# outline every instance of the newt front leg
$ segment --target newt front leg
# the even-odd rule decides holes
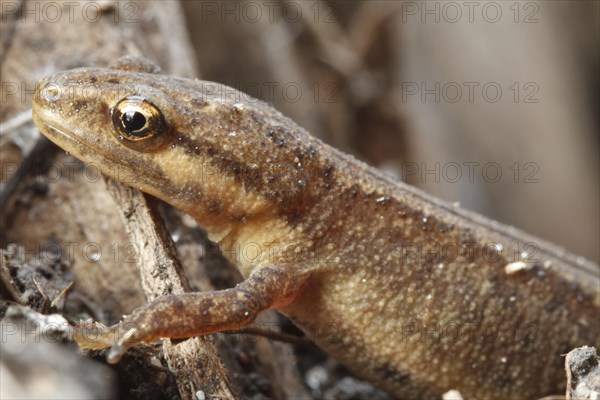
[[[116,363],[128,349],[143,342],[149,343],[159,338],[187,338],[231,330],[238,330],[251,324],[260,312],[274,307],[283,306],[291,302],[306,280],[306,276],[291,271],[273,267],[263,267],[253,273],[244,281],[233,288],[214,292],[192,293],[166,296],[141,306],[135,310],[121,322],[107,329],[98,329],[99,325],[81,324],[75,328],[75,339],[81,347],[99,349],[111,346],[107,358],[110,363]]]

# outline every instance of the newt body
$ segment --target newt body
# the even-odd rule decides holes
[[[113,347],[118,354],[137,343],[161,337],[188,337],[241,327],[251,322],[260,311],[273,307],[285,314],[339,361],[399,398],[437,398],[450,389],[459,390],[464,398],[493,399],[523,399],[563,392],[565,383],[562,355],[578,345],[600,345],[600,282],[598,267],[533,237],[432,198],[324,144],[270,106],[217,83],[162,76],[148,67],[124,64],[118,69],[75,69],[42,80],[34,100],[34,120],[41,131],[58,145],[106,174],[160,198],[194,217],[247,279],[236,288],[218,292],[169,296],[141,307],[124,320],[137,328]]]

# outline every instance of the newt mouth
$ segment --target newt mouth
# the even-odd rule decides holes
[[[94,154],[94,157],[100,157],[104,159],[108,159],[106,152],[100,146],[94,146],[90,143],[80,140],[78,135],[60,125],[53,122],[49,121],[42,116],[34,109],[33,118],[35,124],[41,133],[54,143],[69,153],[71,153],[79,158],[87,159],[86,154],[90,153]]]
[[[111,134],[107,132],[94,134],[94,127],[85,128],[85,130],[67,128],[54,113],[43,107],[34,104],[33,119],[40,132],[50,140],[70,154],[106,175],[129,186],[137,188],[161,198],[161,189],[170,187],[170,182],[158,165],[127,154],[132,150],[119,148],[120,144],[113,137],[103,138],[102,136]]]
[[[83,161],[89,166],[93,167],[105,174],[113,177],[128,170],[127,161],[123,159],[119,160],[118,152],[110,152],[102,146],[96,145],[91,141],[82,139],[87,133],[80,134],[71,129],[67,129],[52,118],[48,118],[44,109],[38,110],[34,108],[33,117],[34,121],[40,132],[55,144],[65,150],[66,152]]]

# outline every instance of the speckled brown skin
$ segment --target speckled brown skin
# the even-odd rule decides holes
[[[248,281],[229,291],[162,298],[137,310],[116,328],[136,327],[122,348],[111,342],[119,353],[135,343],[161,337],[188,337],[249,324],[260,311],[274,306],[287,315],[321,346],[360,375],[400,398],[437,398],[449,389],[459,390],[466,399],[531,399],[564,391],[563,354],[580,345],[600,345],[600,283],[598,267],[538,239],[444,203],[386,177],[374,169],[327,146],[269,106],[223,85],[131,71],[121,65],[120,69],[76,69],[41,80],[33,105],[35,122],[42,132],[57,144],[107,174],[162,199],[195,217]],[[116,137],[110,112],[123,97],[139,95],[158,107],[169,128],[160,134],[160,143],[148,151],[127,147]]]

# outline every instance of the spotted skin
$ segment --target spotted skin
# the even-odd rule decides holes
[[[580,345],[600,346],[600,283],[598,267],[541,240],[440,201],[402,183],[391,180],[373,168],[326,145],[268,105],[235,90],[216,83],[165,76],[153,68],[139,68],[124,60],[116,69],[75,69],[41,80],[33,104],[34,120],[41,132],[70,153],[100,169],[104,173],[162,199],[194,217],[247,279],[242,285],[226,291],[165,297],[141,307],[110,332],[106,343],[117,356],[135,344],[161,337],[189,337],[248,325],[260,311],[275,307],[288,316],[322,347],[354,371],[400,399],[438,398],[448,390],[458,390],[465,399],[533,399],[564,391],[563,354]],[[161,144],[142,149],[124,145],[113,125],[115,106],[126,96],[139,96],[152,104],[163,116],[167,126],[158,133]],[[126,325],[136,327],[126,338],[114,334]]]

